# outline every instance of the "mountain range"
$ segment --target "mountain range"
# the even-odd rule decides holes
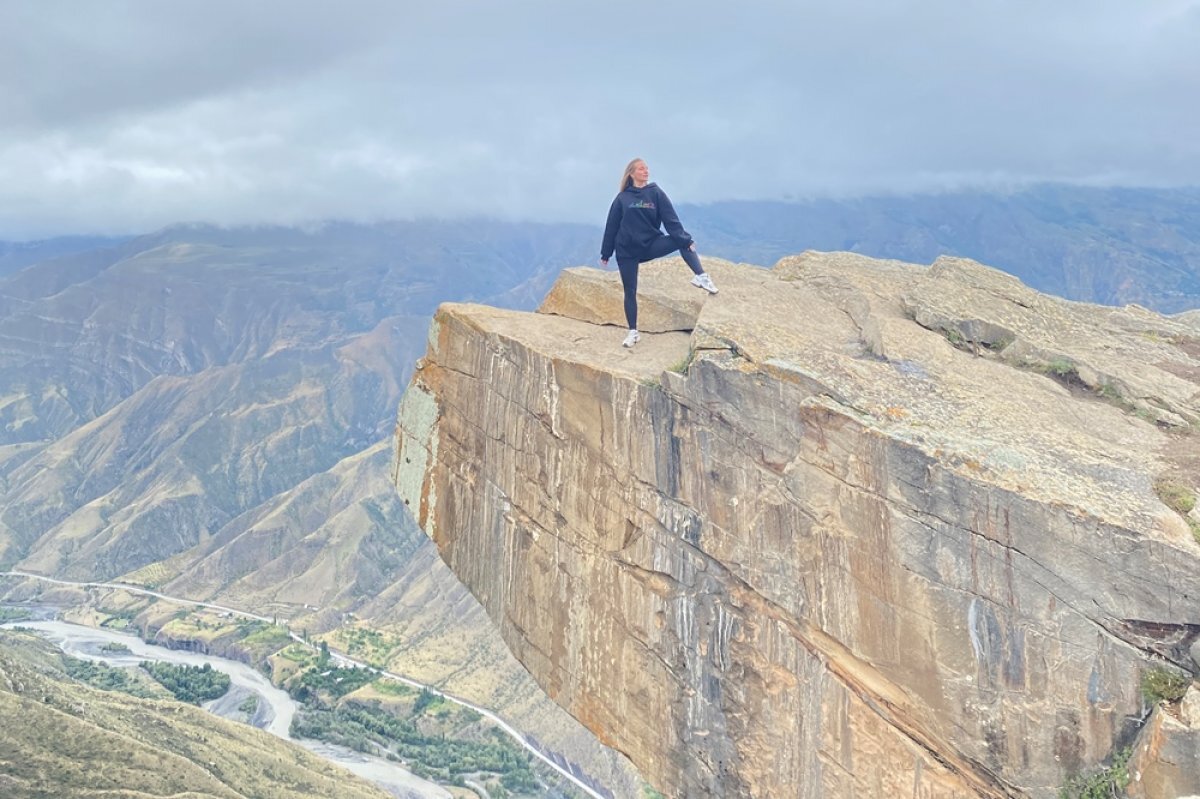
[[[349,629],[368,628],[389,635],[386,665],[455,689],[527,721],[539,737],[571,742],[570,757],[599,778],[627,786],[635,780],[536,689],[408,515],[387,478],[396,407],[414,364],[425,351],[429,321],[438,304],[451,300],[530,310],[563,268],[597,260],[600,227],[477,220],[331,223],[306,228],[175,226],[146,235],[0,244],[0,565],[78,580],[125,579],[171,593],[279,615],[335,641]],[[1076,300],[1112,304],[1135,303],[1172,313],[1200,306],[1200,192],[1192,190],[1106,189],[1042,186],[1004,194],[968,192],[924,196],[795,202],[731,202],[678,208],[703,255],[765,266],[801,250],[842,250],[927,264],[942,253],[970,257],[1007,270],[1034,288]]]

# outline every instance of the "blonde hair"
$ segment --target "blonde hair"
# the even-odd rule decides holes
[[[644,163],[644,159],[640,158],[633,158],[626,166],[623,173],[620,184],[619,192],[623,191],[628,188],[632,180],[632,175],[635,168],[638,163]]]

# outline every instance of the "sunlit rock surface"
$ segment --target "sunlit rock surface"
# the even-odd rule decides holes
[[[1200,326],[1187,317],[1072,303],[1036,293],[1004,274],[967,260],[943,258],[928,267],[838,253],[808,253],[782,260],[772,269],[705,261],[721,292],[712,297],[691,286],[682,261],[668,260],[642,266],[647,320],[640,344],[626,350],[617,274],[585,269],[566,270],[536,315],[454,303],[442,306],[431,328],[429,347],[401,404],[394,482],[447,563],[483,604],[515,654],[553,698],[631,760],[662,792],[679,797],[1055,796],[1063,783],[1133,742],[1148,713],[1138,683],[1151,665],[1192,666],[1186,650],[1200,631],[1200,554],[1185,500],[1198,483],[1194,427],[1200,418]]]

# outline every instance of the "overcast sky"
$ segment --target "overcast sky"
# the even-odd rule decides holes
[[[626,160],[641,155],[677,204],[740,198],[795,198],[917,192],[958,187],[1010,187],[1033,181],[1159,186],[1200,184],[1200,0],[947,0],[737,1],[399,0],[320,2],[313,0],[105,0],[4,0],[0,5],[0,240],[73,233],[142,232],[176,222],[271,223],[474,215],[601,224]]]

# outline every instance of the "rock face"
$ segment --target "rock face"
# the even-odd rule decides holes
[[[1200,795],[1200,692],[1194,684],[1175,708],[1169,710],[1164,706],[1155,709],[1139,737],[1139,746],[1133,753],[1129,770],[1131,777],[1130,794],[1141,799],[1152,799],[1156,797],[1179,797]]]
[[[1187,514],[1198,483],[1193,427],[1200,418],[1200,328],[1186,318],[1072,303],[1037,294],[1007,275],[962,259],[940,259],[931,267],[811,251],[766,269],[707,260],[721,293],[710,297],[688,285],[686,268],[676,259],[642,267],[649,294],[679,320],[623,350],[617,275],[584,269],[565,271],[537,315],[470,305],[443,305],[431,326],[429,347],[400,406],[395,484],[449,565],[484,605],[515,654],[553,698],[631,760],[660,791],[679,797],[1056,796],[1059,785],[1132,742],[1146,715],[1139,678],[1155,662],[1192,668],[1187,650],[1200,632],[1200,551]]]

